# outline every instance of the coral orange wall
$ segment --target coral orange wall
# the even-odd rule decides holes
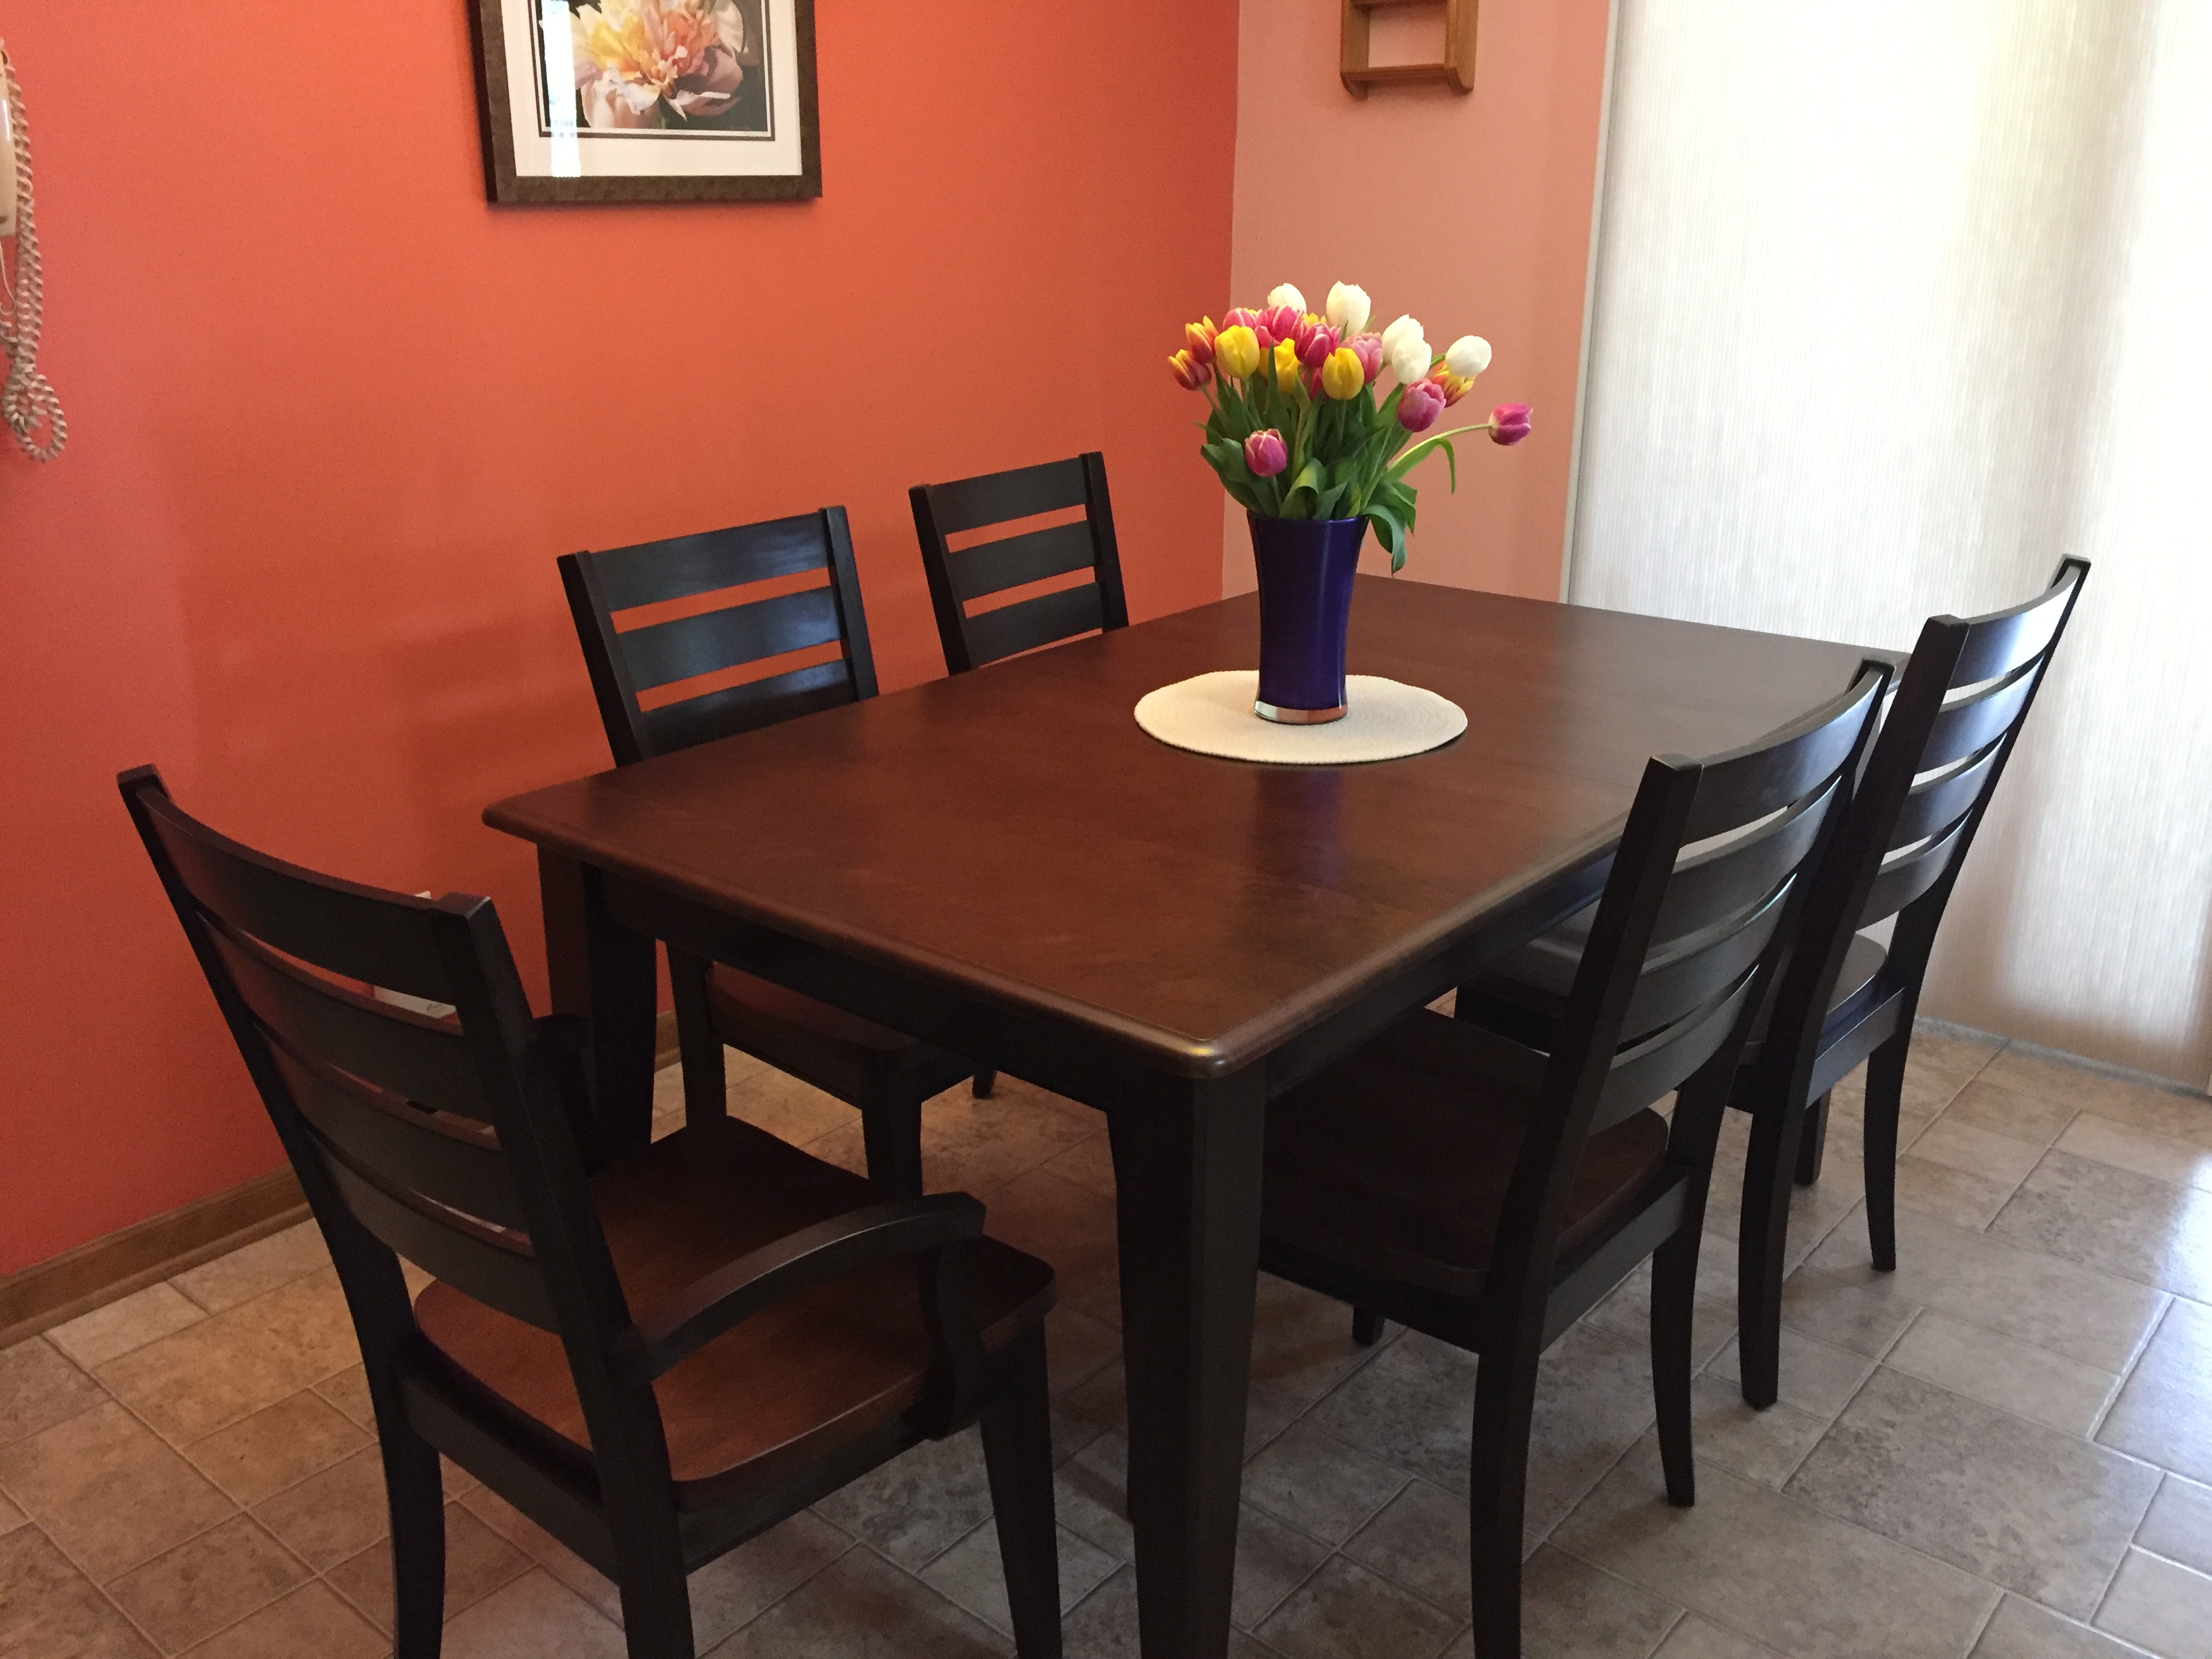
[[[386,0],[372,7],[235,0],[126,7],[0,0],[0,26],[27,94],[50,294],[46,363],[72,420],[71,450],[46,470],[0,453],[0,720],[6,763],[0,806],[0,1273],[272,1168],[280,1156],[112,789],[118,768],[157,761],[187,806],[270,848],[374,882],[493,893],[532,975],[540,956],[529,853],[477,822],[491,799],[606,763],[551,562],[558,552],[846,502],[886,687],[942,672],[902,491],[908,483],[1102,447],[1109,454],[1133,612],[1150,616],[1218,593],[1217,498],[1161,362],[1190,307],[1227,289],[1235,112],[1225,86],[1195,87],[1187,66],[1234,63],[1237,0],[824,1],[817,6],[826,198],[802,206],[489,210],[483,203],[465,0]]]
[[[1460,333],[1483,334],[1495,348],[1493,368],[1451,416],[1482,415],[1500,401],[1534,405],[1536,433],[1512,451],[1461,444],[1459,492],[1449,494],[1441,459],[1422,465],[1419,521],[1406,574],[1420,580],[1554,599],[1559,596],[1607,46],[1608,0],[1480,0],[1475,88],[1464,97],[1440,86],[1378,89],[1363,102],[1346,94],[1339,80],[1339,7],[1316,0],[1243,0],[1233,277],[1237,301],[1255,305],[1278,282],[1293,281],[1317,307],[1334,280],[1357,282],[1374,296],[1378,327],[1404,312],[1421,319],[1439,350]],[[1386,12],[1375,20],[1375,62],[1433,58],[1441,32],[1433,13],[1396,21]],[[1242,514],[1231,514],[1224,545],[1224,588],[1237,592],[1255,585]],[[1364,568],[1388,569],[1370,542]]]

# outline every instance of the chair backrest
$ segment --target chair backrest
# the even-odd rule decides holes
[[[559,566],[611,747],[620,765],[875,695],[877,684],[847,519],[842,507],[807,514],[613,550],[563,556]],[[723,593],[725,605],[618,630],[617,613]],[[836,642],[837,656],[727,683],[728,672]],[[709,676],[718,679],[646,708],[641,696]],[[826,571],[827,581],[796,586],[789,579]],[[746,588],[773,580],[775,592],[748,597]]]
[[[593,1133],[580,1066],[562,1063],[564,1022],[534,1022],[491,902],[459,895],[429,901],[335,880],[258,854],[179,811],[151,767],[120,776],[121,793],[331,1248],[357,1321],[386,1333],[412,1331],[414,1316],[395,1257],[403,1256],[484,1304],[603,1354],[629,1317],[584,1184]],[[435,1018],[373,994],[380,989],[455,1011]]]
[[[909,491],[915,526],[948,670],[956,673],[1080,634],[1127,626],[1127,616],[1103,454],[1092,451],[1072,459],[941,484],[915,486]],[[1084,508],[1083,520],[951,549],[951,538],[975,531],[1078,507]],[[1090,581],[970,613],[971,602],[1086,568]]]
[[[1770,971],[1802,901],[1806,874],[1836,833],[1891,671],[1871,661],[1839,697],[1750,745],[1699,762],[1671,756],[1650,760],[1632,805],[1568,997],[1500,1220],[1493,1284],[1543,1297],[1565,1202],[1588,1139],[1679,1089],[1686,1103],[1677,1109],[1670,1160],[1709,1164],[1719,1115]]]
[[[2021,605],[1969,620],[1943,616],[1927,620],[1873,749],[1843,828],[1809,887],[1799,943],[1776,994],[1769,1051],[1777,1063],[1809,1070],[1852,934],[1895,915],[1899,919],[1888,955],[1891,981],[1906,985],[1913,1000],[1952,887],[2075,604],[2090,567],[2083,560],[2068,559],[2044,592]]]

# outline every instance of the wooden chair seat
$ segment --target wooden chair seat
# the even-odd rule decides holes
[[[1494,1249],[1499,1217],[1542,1083],[1540,1057],[1480,1029],[1422,1009],[1269,1106],[1263,1227],[1269,1238],[1449,1297],[1480,1296]],[[1669,1126],[1649,1108],[1588,1139],[1568,1197],[1559,1249],[1565,1257],[1610,1225],[1662,1167]]]
[[[904,1085],[926,1098],[965,1080],[977,1070],[972,1060],[726,964],[715,964],[708,975],[708,995],[715,1029],[723,1042],[848,1102],[867,1103],[881,1097],[889,1085]]]
[[[920,1404],[930,1385],[934,1352],[923,1321],[919,1278],[910,1260],[869,1265],[759,1313],[655,1379],[678,1505],[700,1509],[774,1482]],[[593,1179],[590,1188],[632,1316],[642,1318],[707,1273],[814,1224],[881,1202],[886,1189],[804,1152],[737,1119],[691,1124]],[[415,1301],[418,1327],[447,1357],[567,1444],[580,1471],[592,1468],[590,1437],[560,1338],[484,1305],[444,1282],[432,1281]],[[968,1250],[969,1288],[986,1350],[994,1353],[1042,1321],[1054,1301],[1054,1276],[1047,1264],[988,1237]]]

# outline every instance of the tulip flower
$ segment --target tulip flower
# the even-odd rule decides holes
[[[1286,338],[1278,342],[1273,349],[1273,359],[1279,390],[1285,395],[1290,394],[1297,384],[1299,363],[1294,342]]]
[[[1297,358],[1302,364],[1310,369],[1319,369],[1340,347],[1340,338],[1336,330],[1317,319],[1311,319],[1310,327],[1302,323],[1300,332],[1294,338]]]
[[[1204,318],[1200,322],[1186,325],[1187,346],[1193,359],[1200,364],[1211,364],[1214,355],[1214,345],[1218,331],[1211,318]]]
[[[1455,404],[1475,383],[1472,378],[1462,378],[1452,372],[1448,363],[1436,367],[1428,378],[1431,383],[1436,385],[1444,394],[1448,406]]]
[[[1247,468],[1257,477],[1273,477],[1281,473],[1288,465],[1288,451],[1280,433],[1273,428],[1254,433],[1244,441],[1243,449]]]
[[[1206,363],[1195,359],[1190,349],[1177,350],[1169,360],[1175,380],[1186,390],[1199,390],[1212,379],[1212,371]]]
[[[1361,333],[1346,343],[1347,348],[1355,353],[1361,363],[1366,381],[1371,384],[1382,368],[1384,355],[1381,336],[1371,333]]]
[[[1221,373],[1229,379],[1243,380],[1256,372],[1261,362],[1262,349],[1254,328],[1240,324],[1225,327],[1219,331],[1215,341],[1216,362]]]
[[[1394,345],[1385,335],[1385,351],[1389,368],[1401,381],[1409,386],[1426,380],[1433,362],[1433,352],[1425,340],[1415,332],[1403,335]]]
[[[1322,386],[1328,396],[1340,401],[1350,399],[1358,394],[1368,382],[1360,357],[1352,349],[1340,348],[1330,354],[1321,367],[1320,375]]]
[[[1302,292],[1293,284],[1285,283],[1277,286],[1267,296],[1267,303],[1270,307],[1281,308],[1287,307],[1296,313],[1304,313],[1309,309]]]
[[[1326,303],[1326,314],[1328,321],[1339,330],[1340,337],[1348,339],[1364,331],[1371,315],[1371,301],[1364,289],[1340,283],[1332,287]]]
[[[1408,337],[1425,338],[1425,331],[1419,323],[1408,315],[1401,315],[1384,330],[1382,335],[1383,354],[1387,361],[1394,356],[1397,345]]]
[[[1396,410],[1396,420],[1408,433],[1417,434],[1426,430],[1434,424],[1446,405],[1443,392],[1432,382],[1423,380],[1409,384],[1403,390]]]
[[[1492,355],[1489,343],[1480,336],[1463,336],[1453,342],[1445,355],[1446,366],[1454,376],[1464,380],[1472,381],[1490,367]]]
[[[1262,314],[1264,331],[1271,343],[1292,340],[1304,314],[1300,309],[1280,305]]]
[[[1528,437],[1531,430],[1531,406],[1521,403],[1498,405],[1492,411],[1489,425],[1492,441],[1503,447],[1515,444]]]

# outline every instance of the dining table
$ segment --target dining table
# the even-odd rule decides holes
[[[1352,669],[1434,690],[1466,711],[1465,733],[1429,753],[1356,766],[1255,765],[1169,747],[1139,729],[1132,708],[1156,687],[1257,660],[1256,599],[1234,597],[498,802],[484,821],[537,847],[554,1005],[591,1019],[598,1114],[611,1153],[649,1138],[656,1031],[655,941],[723,962],[972,1058],[1103,1111],[1111,1146],[1140,1646],[1146,1659],[1220,1659],[1227,1652],[1261,1210],[1261,1157],[1267,1102],[1592,900],[1650,756],[1707,756],[1748,742],[1844,690],[1869,653],[1857,647],[1363,574],[1355,582],[1348,653]]]

